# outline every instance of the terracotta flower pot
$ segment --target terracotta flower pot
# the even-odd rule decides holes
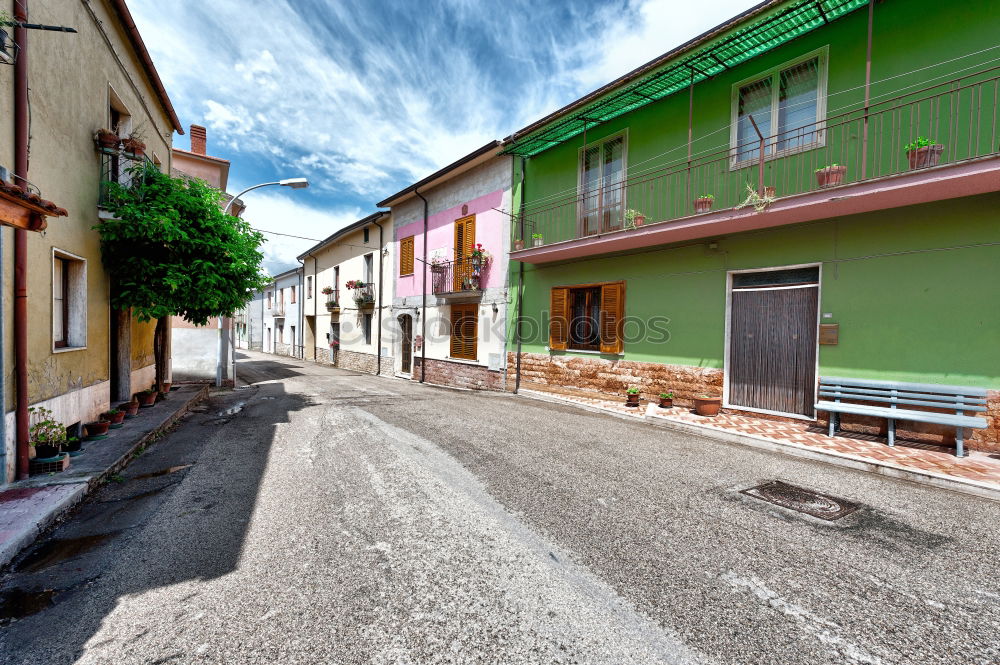
[[[817,179],[818,187],[823,188],[837,186],[843,184],[843,180],[846,172],[846,166],[838,166],[826,167],[815,172]]]
[[[110,150],[116,150],[120,144],[121,140],[117,135],[109,131],[104,130],[97,133],[97,140],[100,147]]]
[[[524,250],[524,241],[519,239],[520,240],[514,240],[513,243],[513,247],[514,251]]]
[[[772,186],[764,186],[764,196],[771,198],[776,198],[776,187]]]
[[[111,423],[108,421],[97,421],[93,422],[87,423],[85,425],[87,436],[101,436],[107,434]]]
[[[142,157],[146,147],[144,143],[134,139],[127,138],[122,141],[123,150],[128,153],[137,157]]]
[[[172,382],[164,382],[163,385],[163,392],[170,392],[172,384]]]
[[[910,169],[926,168],[938,165],[944,148],[940,143],[927,146],[919,147],[906,153]]]
[[[126,414],[124,411],[119,411],[116,413],[106,413],[101,415],[100,420],[109,422],[112,425],[117,425],[122,423]]]
[[[714,199],[706,197],[702,197],[695,199],[694,204],[695,213],[698,214],[707,212],[711,210],[714,203]]]
[[[718,415],[721,408],[721,397],[696,397],[694,400],[695,410],[698,415],[711,417]]]
[[[659,408],[672,408],[673,404],[673,398],[660,398],[659,403]]]
[[[639,400],[640,396],[637,392],[636,394],[627,394],[627,406],[639,406]]]
[[[157,398],[157,394],[154,390],[150,392],[142,392],[137,394],[136,397],[140,407],[145,408],[152,407],[155,403]]]
[[[133,401],[121,404],[117,408],[125,413],[125,417],[131,418],[136,416],[139,408],[139,404],[138,401]]]
[[[636,227],[644,225],[645,220],[645,216],[643,215],[636,215],[633,219],[633,221]]]

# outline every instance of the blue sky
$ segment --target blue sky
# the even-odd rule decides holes
[[[260,182],[303,175],[313,184],[308,190],[260,189],[246,196],[247,217],[257,228],[321,239],[344,225],[374,211],[376,202],[491,140],[501,138],[755,4],[750,0],[704,0],[696,5],[676,0],[639,0],[554,2],[533,0],[361,0],[129,0],[131,10],[183,124],[207,125],[209,154],[231,159],[230,192]],[[268,270],[279,271],[295,262],[294,257],[313,243],[269,234],[264,250]],[[187,137],[175,136],[175,146],[187,149]]]

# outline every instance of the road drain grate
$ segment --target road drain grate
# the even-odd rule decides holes
[[[856,511],[860,508],[858,504],[779,481],[771,481],[743,490],[742,493],[795,511],[805,513],[815,517],[829,521],[837,520]]]

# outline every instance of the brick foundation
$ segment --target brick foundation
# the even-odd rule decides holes
[[[723,371],[719,369],[577,356],[524,353],[521,357],[521,388],[585,397],[606,398],[619,395],[624,401],[626,389],[631,386],[639,387],[644,400],[656,401],[661,391],[673,391],[675,405],[693,407],[692,397],[703,394],[722,395]],[[966,446],[973,450],[1000,451],[1000,391],[988,391],[987,412],[979,414],[987,419],[988,428],[966,431]],[[899,439],[949,446],[954,445],[954,428],[921,423],[898,421],[896,432]],[[842,430],[886,437],[887,432],[886,420],[845,414],[840,421]],[[516,353],[508,353],[507,389],[512,390],[514,385]],[[729,413],[740,413],[762,419],[779,420],[793,420],[787,417],[725,409]],[[819,412],[817,425],[826,427],[828,423],[826,412]]]
[[[426,363],[425,381],[429,383],[463,388],[475,390],[487,390],[500,391],[504,390],[505,377],[503,371],[492,371],[484,366],[427,358]],[[421,358],[415,357],[413,363],[413,377],[419,380],[421,373]]]

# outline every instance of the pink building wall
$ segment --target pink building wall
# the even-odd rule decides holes
[[[449,261],[454,259],[454,221],[470,215],[475,215],[475,243],[481,243],[493,257],[483,288],[503,287],[505,280],[500,259],[503,249],[503,237],[506,227],[506,215],[495,209],[502,206],[504,190],[501,189],[431,215],[428,219],[428,262],[438,253],[443,260]],[[396,297],[416,296],[422,293],[423,265],[419,260],[414,260],[414,275],[400,276],[398,258],[395,265],[396,283]],[[414,257],[418,259],[423,259],[423,219],[399,227],[396,234],[397,241],[408,236],[414,236]],[[462,211],[462,205],[469,206],[466,215]],[[428,272],[428,292],[431,288],[431,280]]]

